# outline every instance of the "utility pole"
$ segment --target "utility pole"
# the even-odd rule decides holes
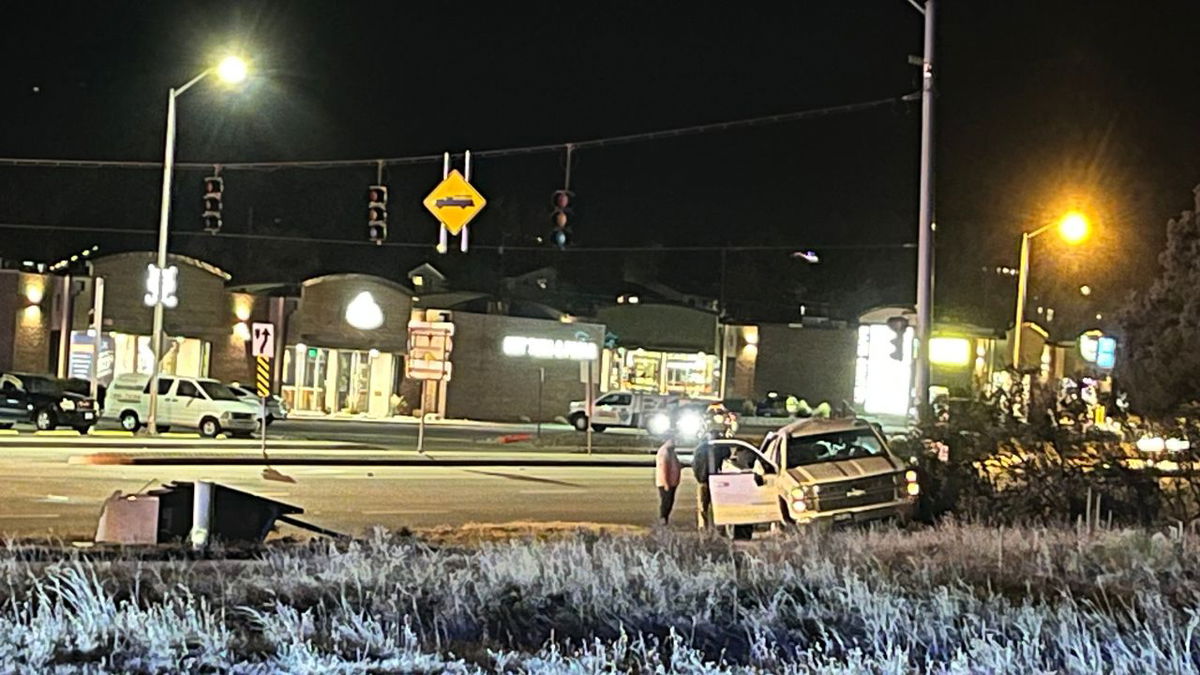
[[[933,135],[935,86],[934,81],[934,40],[935,0],[926,0],[923,9],[913,0],[909,0],[924,16],[924,52],[922,60],[922,113],[917,282],[917,330],[918,348],[915,362],[914,405],[918,415],[923,418],[927,413],[930,379],[929,344],[932,330],[934,277],[934,174]]]

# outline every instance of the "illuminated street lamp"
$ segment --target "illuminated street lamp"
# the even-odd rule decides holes
[[[1052,222],[1030,232],[1026,232],[1022,234],[1014,331],[1012,359],[1014,369],[1020,371],[1020,354],[1022,327],[1024,317],[1027,293],[1029,269],[1029,256],[1030,240],[1055,226]],[[1090,226],[1085,216],[1077,212],[1069,212],[1056,225],[1061,237],[1070,244],[1078,244],[1088,237]]]
[[[237,84],[246,78],[248,69],[246,62],[237,56],[228,56],[216,66],[206,69],[180,87],[169,89],[167,105],[167,118],[160,212],[159,232],[156,264],[158,271],[167,268],[167,245],[169,230],[170,203],[176,136],[176,98],[215,71],[220,80],[230,84]],[[162,353],[162,337],[164,318],[164,298],[168,295],[161,286],[167,276],[160,272],[156,277],[160,285],[159,292],[151,294],[154,300],[152,334],[151,339],[153,358],[147,426],[147,434],[157,434],[158,386]]]

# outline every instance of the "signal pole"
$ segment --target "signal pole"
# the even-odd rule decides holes
[[[923,8],[914,0],[908,1],[924,14],[924,52],[922,62],[922,118],[918,239],[917,292],[916,302],[918,347],[915,362],[914,393],[914,406],[920,419],[924,417],[929,406],[928,402],[930,377],[929,344],[932,330],[934,271],[934,167],[933,144],[934,102],[934,38],[935,0],[926,0]]]

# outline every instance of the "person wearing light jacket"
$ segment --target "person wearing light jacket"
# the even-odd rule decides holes
[[[656,457],[656,473],[655,482],[659,496],[659,517],[663,525],[667,525],[674,505],[676,491],[681,479],[681,464],[676,454],[674,440],[668,439],[658,449]]]

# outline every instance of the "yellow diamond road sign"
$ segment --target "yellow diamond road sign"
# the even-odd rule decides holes
[[[484,197],[456,170],[452,170],[449,174],[423,201],[424,206],[453,234],[458,234],[482,209],[486,204]]]

